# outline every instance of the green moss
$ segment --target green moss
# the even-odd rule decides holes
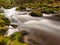
[[[6,33],[7,29],[5,26],[10,25],[10,22],[8,18],[1,14],[0,15],[0,35],[4,35]]]
[[[39,8],[40,7],[46,7],[48,6],[44,4],[40,4]]]
[[[49,8],[46,10],[50,13],[54,13],[55,9],[54,11],[54,8]]]
[[[24,31],[20,31],[22,32],[17,32],[10,36],[10,39],[15,40],[17,40],[23,43],[24,42],[23,38],[25,37],[23,36],[28,34],[28,32]]]
[[[8,18],[1,14],[0,13],[0,18],[1,22],[0,20],[0,26],[10,25],[10,22]]]
[[[52,6],[44,5],[40,5],[41,12],[44,13],[54,13],[54,11],[57,11],[55,10],[57,9]]]
[[[41,17],[42,15],[42,13],[40,12],[31,12],[30,15],[34,17]]]
[[[39,8],[40,4],[28,4],[23,6],[27,7],[25,8],[30,8],[35,9]]]
[[[6,45],[9,41],[8,37],[2,36],[0,36],[0,45]]]
[[[11,41],[8,37],[4,36],[0,36],[0,45],[29,45],[26,43],[22,43],[17,40],[13,40]]]
[[[60,12],[60,6],[57,6],[55,7],[56,11]]]
[[[10,40],[9,37],[4,36],[0,36],[0,44],[3,45],[29,45],[26,43],[22,43],[17,40]]]
[[[44,8],[43,10],[42,8],[42,13],[49,13],[47,14],[51,13],[54,13],[55,9],[56,8]]]
[[[26,43],[20,43],[19,41],[15,40],[13,41],[12,42],[10,45],[29,45]]]
[[[9,9],[13,7],[9,5],[8,5],[4,6],[2,6],[6,9]]]
[[[15,9],[18,11],[25,10],[26,10],[26,8],[21,6]]]
[[[12,36],[6,37],[6,36],[0,36],[0,43],[1,45],[29,45],[27,43],[25,43],[24,42],[23,43],[21,41],[23,41],[24,39],[23,39],[24,37],[22,37],[23,35],[22,35],[26,31],[18,32],[13,34]],[[19,41],[21,39],[21,41]],[[22,32],[24,32],[22,33]]]
[[[5,34],[7,30],[8,29],[4,27],[0,27],[0,36]]]

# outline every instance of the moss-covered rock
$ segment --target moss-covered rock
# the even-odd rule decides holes
[[[44,10],[43,8],[42,13],[48,13],[46,14],[53,13],[54,13],[55,9],[53,8],[48,8]]]
[[[18,11],[25,10],[26,10],[26,8],[21,6],[15,9]]]
[[[40,5],[40,9],[42,13],[49,13],[47,14],[51,13],[55,13],[53,12],[56,11],[56,8],[52,6],[44,5]]]
[[[34,17],[42,17],[43,16],[41,12],[31,12],[30,15]]]

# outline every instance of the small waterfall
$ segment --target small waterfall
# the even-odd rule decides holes
[[[15,15],[15,11],[16,7],[14,7],[10,9],[4,9],[4,14],[8,17],[13,16],[11,15]]]
[[[15,32],[19,32],[18,28],[14,28],[11,26],[9,26],[9,28],[5,35],[3,36],[9,36],[13,34]]]

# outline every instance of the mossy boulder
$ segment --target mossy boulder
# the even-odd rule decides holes
[[[53,8],[48,8],[44,10],[43,8],[42,13],[48,13],[46,14],[52,13],[56,13],[54,11],[56,10]]]
[[[26,10],[26,8],[21,6],[15,9],[18,11],[25,10]]]
[[[47,14],[51,13],[55,13],[53,12],[56,11],[56,10],[57,9],[52,6],[44,5],[40,5],[41,12],[44,13],[49,13]]]
[[[31,12],[30,15],[34,17],[42,17],[43,16],[41,12]]]

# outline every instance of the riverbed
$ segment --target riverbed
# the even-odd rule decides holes
[[[4,10],[4,14],[8,17],[11,22],[11,24],[16,24],[20,27],[17,28],[21,28],[19,29],[24,30],[30,32],[29,37],[33,39],[39,43],[39,45],[41,44],[44,45],[60,45],[60,22],[59,18],[56,18],[49,16],[46,17],[45,15],[46,15],[45,13],[44,17],[33,17],[29,15],[29,12],[25,12],[27,11],[23,12],[14,10],[17,8],[15,7],[14,7],[10,9],[2,9]],[[8,34],[9,34],[9,33],[8,32]]]

